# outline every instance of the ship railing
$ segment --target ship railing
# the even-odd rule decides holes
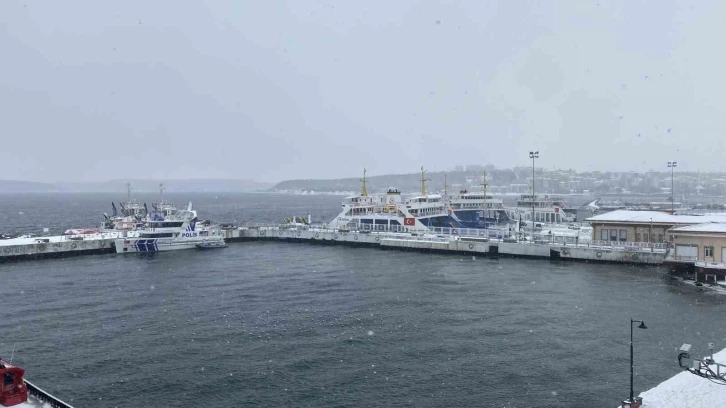
[[[398,235],[385,234],[381,235],[381,239],[391,239],[409,241],[414,241],[437,242],[451,242],[452,240],[451,238],[428,235],[424,234],[425,235],[419,235],[415,236],[409,235]]]
[[[61,400],[47,392],[41,389],[26,379],[24,381],[28,389],[28,393],[38,400],[44,404],[44,406],[48,405],[52,408],[73,408],[71,405]]]
[[[609,249],[619,251],[649,251],[653,252],[657,251],[660,252],[667,251],[668,247],[668,243],[629,242],[603,241],[593,240],[586,246],[591,247]]]
[[[510,234],[508,230],[498,229],[457,228],[451,227],[432,227],[430,229],[432,233],[439,235],[447,235],[465,237],[492,238],[502,239],[508,237]]]

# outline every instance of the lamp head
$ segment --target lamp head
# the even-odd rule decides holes
[[[641,321],[639,326],[638,327],[638,328],[643,329],[647,329],[646,325],[645,325],[644,321]]]

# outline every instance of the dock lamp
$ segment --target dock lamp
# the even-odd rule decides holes
[[[532,173],[533,177],[532,182],[532,217],[531,221],[532,229],[532,238],[534,241],[535,221],[535,159],[539,157],[539,151],[530,151],[529,156],[532,160]]]
[[[634,398],[633,385],[633,327],[634,323],[640,323],[638,328],[643,329],[647,329],[647,328],[643,320],[635,320],[631,318],[630,321],[630,395],[628,400],[622,401],[621,408],[637,408],[641,407],[642,403],[642,397]]]
[[[672,162],[668,162],[667,165],[668,168],[671,168],[671,191],[672,213],[675,214],[674,209],[674,168],[677,167],[677,163],[678,162],[674,161]]]

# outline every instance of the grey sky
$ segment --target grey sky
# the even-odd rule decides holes
[[[374,174],[415,171],[422,165],[438,171],[460,164],[528,165],[527,151],[540,150],[539,165],[584,170],[665,170],[666,160],[679,160],[679,170],[724,170],[724,59],[721,40],[726,37],[726,5],[717,1],[482,1],[437,3],[432,1],[147,1],[30,1],[4,0],[0,2],[0,148],[1,179],[90,181],[117,178],[248,178],[266,182],[290,178],[330,178],[357,175],[364,165]]]

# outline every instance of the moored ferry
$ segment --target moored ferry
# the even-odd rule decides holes
[[[552,195],[541,195],[524,194],[519,197],[515,207],[510,207],[504,208],[508,217],[514,220],[531,221],[534,212],[534,222],[552,224],[560,224],[575,221],[575,217],[571,214],[565,212],[566,205],[564,199],[560,197]]]
[[[400,190],[391,186],[384,195],[368,195],[366,172],[364,168],[361,195],[348,197],[342,203],[342,212],[326,226],[333,228],[345,230],[406,232],[426,231],[434,227],[442,227],[461,228],[462,226],[449,212],[448,207],[441,195],[437,194],[427,194],[426,187],[425,170],[421,168],[421,195],[404,199]]]
[[[497,225],[508,224],[512,221],[504,209],[503,201],[500,199],[495,199],[491,195],[487,195],[486,189],[487,185],[486,180],[486,174],[484,174],[482,182],[482,192],[478,193],[469,191],[465,189],[461,190],[456,194],[450,196],[445,193],[448,204],[455,218],[466,228],[487,228]],[[447,186],[445,182],[445,192]]]

